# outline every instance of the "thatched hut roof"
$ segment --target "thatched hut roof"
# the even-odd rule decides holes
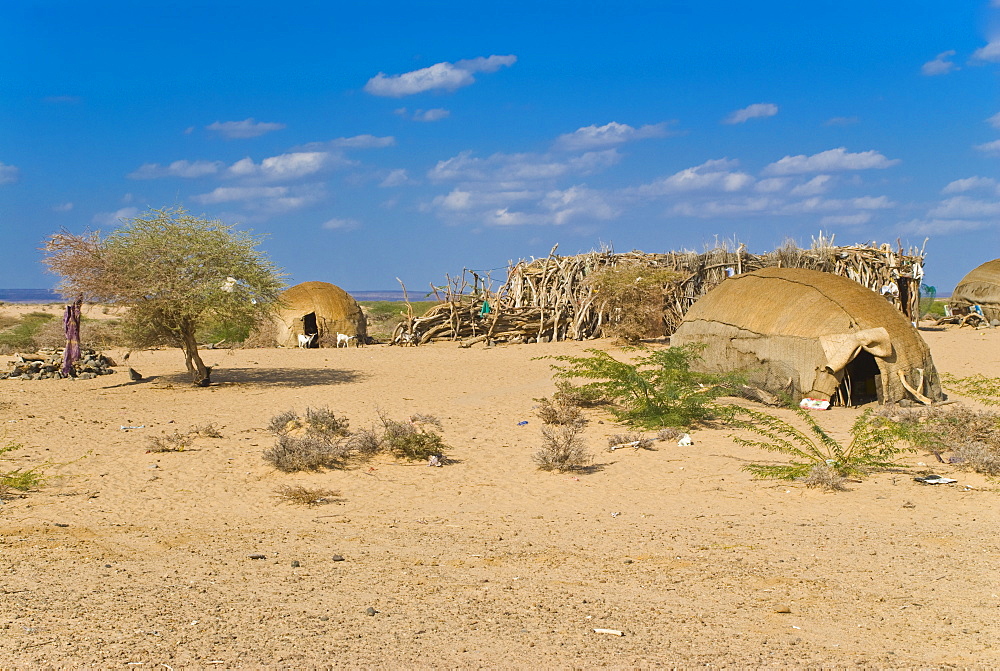
[[[1000,319],[1000,258],[982,264],[969,272],[957,286],[952,295],[950,304],[955,307],[964,308],[974,305],[980,305],[987,320]]]
[[[337,333],[354,336],[361,340],[367,338],[366,321],[363,311],[355,299],[342,289],[328,282],[310,281],[293,286],[282,293],[281,298],[282,307],[278,310],[277,321],[278,330],[277,339],[279,345],[293,347],[297,345],[299,335],[317,334],[317,343],[335,339]]]
[[[929,349],[914,326],[882,296],[847,278],[812,270],[789,268],[769,268],[729,278],[694,304],[671,340],[672,344],[705,343],[701,366],[708,372],[745,371],[754,385],[797,401],[804,397],[830,399],[837,395],[844,404],[873,401],[893,402],[917,396],[906,389],[906,384],[931,401],[944,399]]]

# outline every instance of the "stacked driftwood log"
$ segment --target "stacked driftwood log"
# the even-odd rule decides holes
[[[440,303],[418,318],[411,316],[396,326],[392,342],[399,344],[421,344],[437,339],[461,340],[465,346],[484,341],[511,342],[543,342],[570,339],[581,340],[601,337],[609,318],[608,303],[586,279],[596,271],[611,267],[633,266],[673,271],[675,279],[663,286],[663,327],[661,335],[671,335],[695,301],[730,276],[769,267],[792,267],[813,269],[845,276],[880,293],[912,320],[918,311],[920,282],[923,276],[924,250],[871,244],[837,247],[831,238],[818,237],[807,250],[790,243],[774,251],[758,255],[749,253],[744,245],[721,245],[702,253],[686,252],[657,253],[598,251],[572,256],[557,256],[555,247],[548,257],[509,264],[506,282],[495,291],[489,279],[466,269],[458,280],[450,278]]]

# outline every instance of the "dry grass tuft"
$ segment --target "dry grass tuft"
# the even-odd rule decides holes
[[[193,445],[193,438],[192,434],[184,434],[175,431],[174,433],[163,436],[151,436],[147,438],[147,452],[159,453],[170,452],[180,452],[185,450]]]
[[[827,464],[816,464],[811,470],[808,475],[799,480],[809,487],[820,488],[831,491],[845,491],[848,479],[838,474],[836,470],[832,468]]]
[[[684,431],[675,427],[665,427],[667,428],[660,429],[657,434],[657,439],[661,441],[676,441],[683,435]]]
[[[586,421],[581,409],[576,405],[568,404],[558,399],[552,400],[544,397],[537,400],[539,404],[536,410],[536,415],[541,419],[544,424],[549,425],[563,426],[570,425],[583,425]]]
[[[330,439],[312,435],[297,437],[286,434],[280,436],[274,446],[264,451],[263,458],[279,470],[285,472],[312,471],[321,469],[342,467],[350,454],[344,439],[332,441]]]
[[[545,426],[541,429],[544,441],[543,445],[532,457],[540,470],[563,472],[582,469],[592,464],[592,456],[587,449],[581,437],[582,426],[571,424],[559,427]]]
[[[323,505],[338,502],[341,494],[339,491],[321,488],[308,488],[301,486],[284,485],[275,491],[275,496],[280,502],[297,505],[312,506]]]

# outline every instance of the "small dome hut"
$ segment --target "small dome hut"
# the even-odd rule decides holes
[[[984,263],[970,271],[956,287],[949,303],[952,308],[961,311],[965,310],[974,305],[979,305],[987,322],[1000,318],[1000,258]]]
[[[786,395],[797,402],[804,397],[817,398],[852,406],[876,401],[888,403],[908,398],[928,402],[945,398],[929,350],[916,328],[882,296],[847,278],[819,271],[789,268],[768,268],[727,279],[694,304],[671,339],[672,344],[704,343],[702,359],[695,367],[707,372],[746,372],[751,384],[775,394]]]
[[[367,340],[367,328],[365,315],[355,299],[342,289],[328,282],[310,281],[293,286],[282,293],[277,318],[277,341],[279,346],[297,347],[299,335],[316,335],[312,347],[318,347],[325,342],[335,343],[337,333],[356,337],[360,343]]]

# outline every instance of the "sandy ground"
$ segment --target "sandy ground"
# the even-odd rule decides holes
[[[580,353],[588,344],[570,343],[465,349],[442,343],[418,348],[376,346],[343,350],[217,350],[204,352],[217,384],[205,390],[187,386],[179,350],[132,353],[129,363],[151,380],[132,384],[123,372],[90,380],[0,381],[0,414],[7,439],[25,444],[2,467],[38,465],[53,478],[39,491],[0,506],[0,668],[90,667],[94,668],[569,667],[742,666],[995,667],[1000,664],[1000,485],[918,453],[904,457],[912,472],[880,473],[838,494],[751,478],[741,467],[775,457],[734,444],[729,430],[697,429],[691,448],[660,442],[654,450],[606,452],[606,437],[623,429],[593,410],[585,435],[596,456],[593,473],[563,474],[538,471],[530,458],[541,442],[533,400],[554,390],[547,355]],[[417,411],[438,416],[455,463],[443,468],[381,460],[351,469],[303,474],[277,473],[260,456],[274,441],[264,428],[273,414],[327,405],[358,428],[374,423],[379,409],[400,420]],[[1000,330],[951,329],[925,332],[940,371],[1000,376]],[[215,422],[223,438],[200,438],[184,453],[147,453],[147,438]],[[285,483],[340,490],[339,502],[310,508],[280,503],[274,492]],[[834,409],[818,419],[843,437],[858,410]],[[922,486],[912,476],[930,470],[959,479],[956,485]],[[624,637],[594,632],[594,628],[622,630]]]

